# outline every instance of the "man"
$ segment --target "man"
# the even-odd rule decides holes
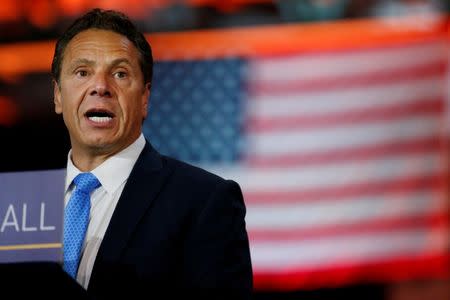
[[[68,155],[65,201],[66,205],[64,243],[64,267],[87,291],[90,296],[102,299],[114,298],[155,297],[156,291],[165,293],[174,292],[192,293],[212,299],[228,296],[244,299],[250,298],[252,287],[252,272],[247,232],[245,226],[245,206],[240,188],[237,183],[223,179],[206,171],[157,153],[141,133],[142,123],[147,115],[153,64],[150,46],[128,18],[119,12],[94,9],[75,21],[57,41],[52,67],[55,112],[62,115],[70,137],[71,149]],[[88,229],[81,229],[80,217],[68,210],[79,198],[90,198],[90,206],[84,216],[90,216]],[[89,190],[78,195],[78,175],[82,173],[94,181]],[[72,238],[81,232],[82,240],[78,249]]]

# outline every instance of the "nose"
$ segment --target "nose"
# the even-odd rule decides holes
[[[107,75],[103,73],[97,73],[94,77],[93,85],[89,94],[92,96],[109,97],[111,96],[111,93]]]

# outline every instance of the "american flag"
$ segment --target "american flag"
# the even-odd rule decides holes
[[[278,289],[307,288],[346,284],[362,281],[390,280],[444,274],[448,268],[449,240],[448,145],[444,130],[446,107],[448,53],[445,42],[436,40],[316,52],[299,52],[281,55],[254,57],[226,57],[209,59],[158,61],[156,65],[148,117],[144,125],[144,133],[160,152],[187,161],[230,179],[236,180],[242,187],[247,207],[247,220],[256,289]]]

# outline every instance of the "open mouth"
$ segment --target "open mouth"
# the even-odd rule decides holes
[[[106,110],[102,110],[94,109],[93,110],[89,110],[85,115],[88,119],[94,122],[101,123],[105,123],[110,121],[114,118],[114,114],[113,113]]]

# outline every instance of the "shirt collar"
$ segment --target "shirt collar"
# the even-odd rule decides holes
[[[114,193],[119,187],[129,176],[133,167],[145,145],[145,138],[141,132],[139,138],[126,148],[109,158],[90,172],[96,176],[107,193]],[[72,150],[68,152],[67,166],[65,188],[65,192],[68,191],[73,180],[81,172],[73,163],[71,157]]]

